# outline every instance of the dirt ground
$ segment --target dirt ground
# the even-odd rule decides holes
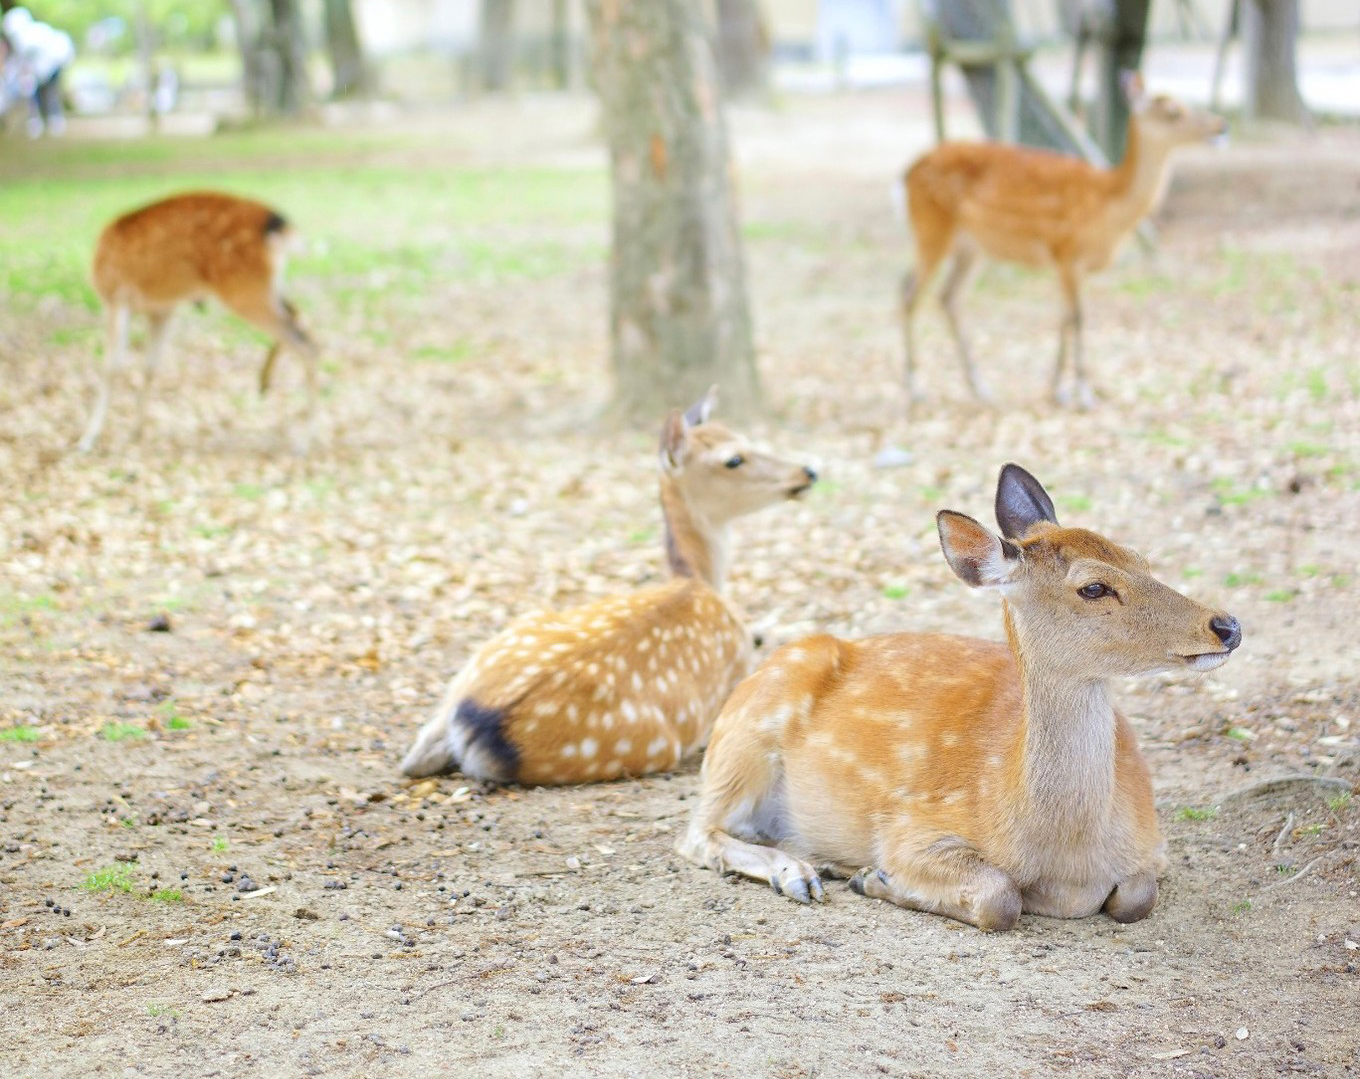
[[[608,432],[593,421],[608,394],[603,267],[484,282],[459,277],[375,304],[355,304],[295,274],[297,299],[331,354],[320,444],[305,460],[290,454],[280,419],[299,391],[291,365],[275,398],[250,397],[256,345],[222,340],[208,316],[186,315],[140,445],[129,444],[128,413],[114,409],[101,453],[71,455],[88,397],[89,336],[64,344],[46,325],[94,326],[92,312],[54,301],[36,317],[0,319],[0,795],[0,1071],[7,1075],[375,1076],[456,1071],[492,1076],[1251,1076],[1360,1074],[1360,807],[1348,798],[1360,756],[1360,655],[1355,535],[1360,523],[1360,186],[1360,131],[1186,153],[1162,213],[1156,254],[1131,253],[1089,288],[1087,345],[1104,400],[1088,415],[1058,409],[1043,399],[1056,344],[1057,284],[1044,275],[989,269],[966,303],[977,353],[1001,401],[993,410],[968,402],[939,313],[921,320],[930,408],[910,423],[903,416],[892,298],[908,245],[885,194],[892,172],[925,143],[919,99],[887,93],[787,103],[734,116],[761,367],[775,412],[757,431],[772,444],[814,455],[826,479],[808,500],[744,521],[729,592],[775,644],[818,629],[852,636],[907,627],[1001,635],[996,599],[972,594],[948,572],[932,534],[939,507],[987,517],[998,466],[1016,459],[1046,482],[1065,521],[1094,527],[1144,552],[1167,582],[1242,618],[1246,643],[1219,673],[1146,679],[1118,687],[1153,771],[1171,861],[1154,914],[1137,924],[1029,918],[1003,936],[864,900],[836,882],[816,909],[684,864],[670,849],[697,789],[697,763],[669,776],[572,789],[491,788],[456,776],[410,785],[395,770],[412,734],[462,659],[512,614],[629,588],[662,574],[650,432]],[[451,117],[412,135],[411,169],[456,169],[485,161],[602,169],[587,105],[530,102]],[[314,238],[372,227],[354,219],[311,221],[292,210]],[[563,235],[606,241],[602,217],[562,224]],[[419,349],[456,351],[459,363],[413,362]],[[874,467],[886,447],[907,451],[906,464]]]

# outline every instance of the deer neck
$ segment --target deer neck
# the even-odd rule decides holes
[[[661,502],[669,567],[674,576],[698,578],[718,592],[723,588],[728,561],[729,533],[726,524],[708,521],[691,506],[675,481],[667,476],[661,483]]]
[[[1045,655],[1046,650],[1058,651],[1057,646],[1043,641],[1040,634],[1028,632],[1022,617],[1006,604],[1005,620],[1008,639],[1019,670],[1022,696],[1022,712],[1012,753],[1020,774],[1017,814],[1051,822],[1049,826],[1076,834],[1087,834],[1107,816],[1114,793],[1116,720],[1106,681],[1074,678],[1061,672],[1061,655]]]
[[[1137,117],[1130,116],[1124,160],[1111,172],[1115,199],[1111,207],[1122,220],[1134,223],[1157,207],[1164,195],[1169,178],[1169,161],[1172,145],[1163,141],[1145,137]]]

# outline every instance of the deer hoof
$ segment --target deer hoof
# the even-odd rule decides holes
[[[771,888],[778,894],[785,896],[803,904],[818,903],[824,902],[825,898],[824,888],[818,874],[810,867],[802,866],[800,871],[787,870],[773,874],[770,879]]]
[[[882,870],[876,870],[872,867],[864,867],[851,877],[848,884],[852,891],[860,895],[872,898],[884,898],[889,891],[888,878]]]

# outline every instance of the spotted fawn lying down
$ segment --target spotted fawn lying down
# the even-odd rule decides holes
[[[135,435],[142,431],[150,382],[164,350],[173,313],[180,304],[213,297],[273,338],[260,372],[259,393],[267,392],[278,351],[287,344],[305,359],[308,400],[307,424],[310,428],[315,411],[317,363],[316,349],[298,322],[295,309],[280,293],[286,255],[296,238],[284,217],[261,203],[225,194],[198,192],[170,197],[119,217],[105,227],[97,243],[93,264],[93,283],[106,311],[108,337],[98,395],[78,449],[89,452],[100,434],[108,411],[113,371],[124,366],[132,313],[144,315],[149,323],[143,377],[138,393]]]
[[[728,525],[734,518],[803,494],[817,478],[812,468],[757,449],[744,437],[709,419],[714,392],[683,414],[675,409],[667,419],[661,438],[660,487],[671,581],[562,612],[534,614],[520,619],[477,650],[452,682],[439,709],[423,727],[400,767],[410,777],[457,770],[482,779],[530,784],[569,784],[640,775],[668,769],[706,742],[715,714],[732,688],[748,672],[753,648],[740,615],[721,595],[729,554]]]
[[[1005,466],[995,499],[1001,537],[961,513],[940,512],[937,522],[945,558],[964,583],[1000,592],[1007,644],[946,635],[902,633],[854,641],[814,636],[781,648],[727,699],[704,757],[701,800],[676,850],[700,865],[769,882],[776,891],[803,902],[825,898],[816,866],[826,866],[862,894],[995,930],[1011,929],[1023,913],[1082,918],[1103,909],[1122,923],[1144,918],[1153,907],[1164,858],[1148,771],[1128,722],[1111,704],[1108,679],[1165,670],[1209,671],[1223,665],[1242,640],[1238,620],[1186,598],[1153,578],[1141,556],[1089,530],[1060,527],[1045,489],[1023,468]]]

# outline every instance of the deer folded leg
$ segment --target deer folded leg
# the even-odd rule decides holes
[[[1127,923],[1141,920],[1149,914],[1156,902],[1158,894],[1158,885],[1155,873],[1146,870],[1122,881],[1113,889],[1105,903],[1104,909],[1116,922]]]
[[[1020,889],[1007,874],[987,862],[963,840],[957,837],[944,837],[931,843],[923,849],[900,847],[888,852],[884,868],[866,867],[850,879],[850,889],[867,897],[885,900],[907,908],[944,915],[986,931],[1004,931],[1015,927],[1023,908]]]
[[[775,892],[802,903],[823,902],[825,895],[820,876],[814,867],[791,856],[778,848],[746,842],[718,830],[702,832],[692,828],[676,843],[676,851],[691,861],[721,873],[734,872],[749,878],[769,883]]]

